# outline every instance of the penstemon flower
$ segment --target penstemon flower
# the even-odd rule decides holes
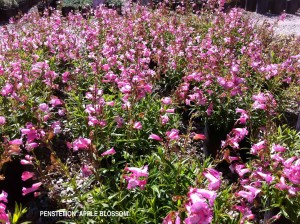
[[[131,167],[125,167],[124,171],[128,171],[132,174],[124,175],[124,179],[128,181],[127,189],[133,189],[137,187],[139,187],[143,190],[144,189],[146,184],[147,184],[147,179],[149,174],[148,171],[148,166],[146,165],[141,168]]]

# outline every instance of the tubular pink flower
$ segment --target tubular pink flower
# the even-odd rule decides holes
[[[9,83],[7,83],[3,88],[1,91],[2,96],[7,96],[13,92],[13,85]]]
[[[0,116],[0,125],[4,125],[6,122],[6,120],[4,116]]]
[[[33,177],[34,177],[35,174],[32,172],[25,171],[23,172],[21,177],[22,181],[25,181]]]
[[[266,183],[270,184],[274,179],[274,177],[270,174],[265,173],[257,171],[259,172],[256,173],[266,181]]]
[[[91,169],[92,168],[87,165],[85,163],[81,168],[81,175],[84,177],[88,177],[93,173]]]
[[[112,155],[116,153],[115,149],[112,147],[112,148],[102,153],[101,156],[104,157],[102,156]]]
[[[8,202],[7,199],[8,194],[4,191],[2,189],[2,193],[0,195],[0,202],[4,202],[7,203]]]
[[[255,217],[252,213],[251,209],[250,209],[243,203],[241,206],[237,205],[233,207],[234,209],[239,211],[243,216],[241,222],[241,224],[244,223],[244,220],[253,220]]]
[[[9,144],[14,145],[22,145],[23,144],[22,139],[13,139],[15,140],[11,140],[9,143]]]
[[[237,195],[242,197],[246,199],[251,203],[252,203],[255,198],[258,194],[259,192],[260,194],[261,190],[256,188],[249,185],[245,186],[242,186],[246,189],[250,191],[239,191],[237,194]]]
[[[52,98],[50,101],[50,103],[53,107],[58,106],[63,104],[63,101],[57,98]]]
[[[213,103],[210,103],[208,108],[207,108],[206,112],[208,116],[211,116],[213,112]]]
[[[146,177],[150,174],[148,172],[148,167],[147,165],[142,168],[130,167],[125,167],[124,171],[125,169],[125,171],[129,171],[133,173],[135,176],[139,177],[143,176]]]
[[[170,105],[172,103],[172,99],[170,97],[166,97],[161,100],[163,104],[168,105]]]
[[[260,151],[265,148],[265,142],[266,144],[265,140],[259,142],[258,143],[253,145],[251,148],[250,153],[254,155],[257,155],[259,152]]]
[[[287,185],[285,181],[285,178],[282,176],[281,176],[279,181],[280,182],[276,184],[275,187],[281,190],[287,190],[291,187]]]
[[[142,129],[142,125],[141,122],[135,122],[133,126],[134,129],[141,130]]]
[[[245,174],[251,171],[247,168],[245,168],[245,165],[241,164],[237,164],[239,165],[235,165],[234,168],[236,172],[237,172],[240,177],[243,177],[244,175]]]
[[[72,143],[73,149],[74,151],[78,151],[80,149],[88,149],[89,145],[91,144],[91,140],[87,138],[83,138],[81,137],[77,139],[73,142],[73,145]]]
[[[178,224],[182,223],[180,221],[179,213],[177,212],[171,211],[173,212],[171,212],[163,219],[163,223],[161,224]]]
[[[212,207],[216,196],[215,192],[203,189],[191,188],[190,189],[188,195],[189,199],[185,206],[188,213],[188,217],[184,220],[184,223],[188,224],[201,223],[207,223],[207,224],[211,223],[212,219]],[[207,200],[209,201],[209,205],[207,204]]]
[[[162,141],[163,139],[157,135],[155,134],[151,134],[149,137],[149,139],[157,140],[158,141]]]
[[[179,139],[179,130],[175,129],[170,130],[172,131],[167,131],[166,134],[168,139],[172,140],[176,140]]]
[[[175,111],[176,110],[171,108],[169,109],[168,109],[164,112],[169,113],[174,113]]]
[[[22,165],[33,165],[32,161],[30,161],[22,159],[20,162]]]
[[[285,152],[286,150],[286,148],[282,146],[277,144],[278,145],[273,145],[271,150],[272,154],[274,152]]]
[[[216,192],[204,189],[190,188],[188,195],[193,203],[197,202],[200,198],[205,198],[210,202],[208,203],[212,206],[217,195]]]
[[[123,170],[128,171],[132,173],[128,175],[124,175],[124,179],[128,181],[127,189],[132,189],[136,187],[140,187],[140,189],[144,189],[146,184],[147,184],[147,178],[149,174],[148,171],[148,167],[147,165],[141,168],[131,167],[125,167],[125,169]]]
[[[43,183],[40,182],[33,184],[32,187],[28,188],[23,187],[22,190],[22,195],[24,196],[35,191],[37,191],[42,184]]]
[[[169,118],[166,114],[162,116],[160,116],[160,118],[162,125],[164,125],[168,123],[169,122]]]
[[[209,189],[212,190],[218,190],[220,188],[221,182],[221,178],[220,180],[221,175],[222,174],[214,169],[210,168],[211,169],[206,169],[206,172],[203,172],[203,175],[208,179],[210,183],[209,184]]]
[[[234,128],[233,131],[235,134],[235,136],[238,140],[239,141],[243,140],[245,136],[249,135],[248,134],[248,132],[247,128]]]
[[[43,103],[39,105],[39,109],[43,112],[48,112],[49,110],[49,106],[45,103]]]

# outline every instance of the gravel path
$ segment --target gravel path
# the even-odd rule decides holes
[[[246,12],[244,13],[250,16],[252,20],[259,22],[257,23],[261,23],[265,20],[270,23],[273,24],[277,22],[278,20],[278,24],[275,27],[275,32],[280,35],[291,35],[300,36],[300,12],[298,11],[295,15],[287,14],[286,13],[286,17],[283,21],[279,20],[279,16],[278,15],[268,14],[264,15],[258,14],[254,12]]]

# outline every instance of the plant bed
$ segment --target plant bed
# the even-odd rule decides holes
[[[55,9],[48,17],[41,17],[37,11],[24,15],[19,21],[0,27],[0,145],[1,162],[0,189],[1,221],[15,223],[13,218],[34,223],[68,222],[87,223],[92,218],[82,213],[88,211],[109,211],[115,215],[108,217],[94,213],[92,219],[97,223],[190,223],[196,218],[199,223],[255,223],[287,220],[297,223],[300,209],[299,194],[300,190],[299,171],[300,136],[297,130],[296,108],[299,97],[300,52],[298,38],[278,38],[268,24],[254,26],[239,8],[225,9],[215,1],[201,9],[197,14],[191,12],[190,8],[173,11],[166,4],[153,9],[134,4],[122,8],[122,16],[110,8],[101,6],[85,16],[78,3],[76,10],[64,17],[61,11]],[[44,211],[72,211],[74,215],[43,217],[37,213]]]

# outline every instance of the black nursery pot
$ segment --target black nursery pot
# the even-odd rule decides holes
[[[245,10],[248,11],[255,12],[256,8],[256,2],[258,1],[254,0],[246,0],[245,6]]]
[[[69,13],[76,11],[75,10],[75,8],[71,6],[64,6],[66,7],[62,7],[62,15],[65,17],[69,15]]]
[[[263,14],[267,13],[268,12],[268,8],[269,4],[268,0],[257,0],[256,9],[256,13]]]
[[[284,0],[273,0],[271,3],[271,13],[276,14],[281,14],[285,8],[286,1]]]
[[[246,0],[240,0],[238,3],[238,7],[245,9],[246,4]]]
[[[215,158],[217,154],[221,147],[221,141],[225,139],[228,132],[224,127],[218,127],[215,125],[208,123],[210,122],[205,122],[205,124],[204,133],[206,138],[204,141],[203,148],[204,154],[206,158],[211,156],[211,157]]]
[[[297,12],[299,1],[297,0],[289,0],[288,2],[287,0],[286,9],[286,13],[291,14],[295,14]]]
[[[300,132],[300,113],[299,111],[298,118],[296,126],[296,130]]]

